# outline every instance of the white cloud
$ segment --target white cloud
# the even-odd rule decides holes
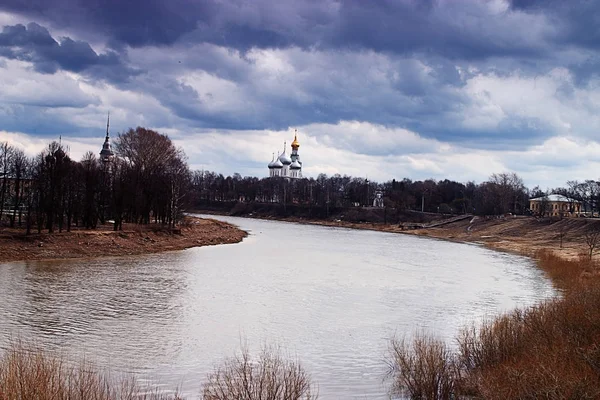
[[[299,127],[300,154],[304,164],[304,175],[315,178],[319,173],[348,175],[380,181],[407,178],[415,180],[432,178],[440,180],[449,179],[464,182],[472,180],[476,182],[484,181],[493,173],[513,171],[521,175],[530,187],[540,184],[541,188],[562,186],[569,180],[595,179],[600,162],[600,143],[595,141],[580,141],[567,137],[552,137],[542,144],[524,148],[518,151],[495,151],[455,147],[449,143],[437,142],[426,151],[418,146],[414,148],[404,147],[404,151],[386,155],[358,154],[335,142],[329,143],[322,140],[320,130],[328,130],[337,134],[342,142],[361,141],[360,136],[348,129],[362,130],[372,136],[389,134],[388,128],[372,124],[344,121],[334,125],[319,124]],[[267,165],[273,152],[280,153],[286,140],[288,147],[293,138],[294,132],[292,128],[282,131],[257,130],[249,131],[223,131],[219,130],[199,131],[182,135],[175,131],[163,131],[172,137],[176,145],[182,147],[188,156],[192,168],[209,170],[225,174],[238,173],[263,177],[268,175]],[[0,140],[22,148],[30,155],[35,155],[47,147],[50,140],[20,133],[0,131]],[[95,138],[63,137],[63,144],[69,147],[71,157],[77,161],[88,151],[99,152],[103,141],[100,136]],[[408,137],[417,142],[430,143],[411,132]]]
[[[600,83],[596,78],[589,87],[578,87],[574,84],[572,74],[564,68],[555,68],[548,75],[534,76],[523,76],[518,71],[508,76],[498,76],[494,74],[480,74],[468,80],[464,90],[472,101],[471,106],[466,110],[463,125],[470,129],[495,130],[501,122],[522,119],[529,119],[533,125],[528,126],[531,131],[551,129],[553,134],[596,137],[596,133],[600,128],[600,118],[596,112],[600,104],[600,95],[596,89]]]
[[[30,63],[13,60],[7,60],[0,76],[0,103],[12,105],[17,104],[47,107],[84,107],[90,104],[99,104],[97,97],[82,90],[81,84],[76,75],[60,71],[51,75],[38,73],[32,70]]]

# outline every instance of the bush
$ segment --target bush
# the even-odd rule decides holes
[[[310,400],[318,398],[313,393],[315,389],[308,375],[299,362],[284,359],[275,348],[266,348],[261,351],[257,360],[253,361],[247,349],[243,349],[241,354],[227,360],[209,376],[203,388],[203,400],[230,400],[234,399],[253,400]]]
[[[457,379],[457,371],[454,356],[444,342],[419,333],[410,343],[406,338],[401,339],[393,338],[390,343],[390,350],[391,356],[388,362],[390,369],[390,376],[392,380],[391,396],[408,396],[412,399],[421,400],[441,400],[453,398],[455,393],[455,383]]]

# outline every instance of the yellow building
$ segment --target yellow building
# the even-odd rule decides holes
[[[530,209],[534,214],[542,216],[554,216],[563,217],[578,216],[581,211],[581,202],[571,198],[558,194],[552,194],[547,196],[530,199]]]

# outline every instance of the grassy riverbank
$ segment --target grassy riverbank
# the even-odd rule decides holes
[[[123,231],[112,231],[112,225],[101,226],[93,230],[79,229],[75,228],[68,232],[55,233],[49,234],[45,233],[26,235],[20,230],[5,228],[0,231],[0,262],[27,260],[84,258],[108,256],[136,255],[186,249],[192,247],[241,242],[247,233],[231,224],[216,220],[188,217],[176,230],[170,229],[158,224],[141,225],[123,224]]]
[[[543,269],[562,292],[561,296],[523,310],[516,310],[483,323],[464,328],[457,338],[458,348],[454,350],[447,344],[431,337],[418,336],[415,340],[394,339],[391,344],[391,376],[394,394],[407,395],[411,398],[448,399],[463,396],[490,399],[532,399],[537,398],[560,399],[595,399],[600,397],[600,281],[597,272],[599,265],[585,258],[570,261],[547,250],[536,253],[539,267]]]

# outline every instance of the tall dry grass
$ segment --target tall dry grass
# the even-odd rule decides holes
[[[77,366],[68,365],[63,358],[49,353],[32,346],[27,346],[20,342],[15,342],[2,355],[0,359],[0,400],[180,400],[180,396],[163,394],[155,390],[147,390],[136,383],[134,377],[129,377],[118,380],[111,379],[110,375],[85,362]]]
[[[462,330],[457,339],[457,349],[450,353],[439,341],[429,338],[417,337],[413,343],[394,347],[397,353],[393,369],[394,391],[404,391],[411,399],[449,399],[464,396],[489,399],[600,399],[600,280],[597,273],[597,266],[586,257],[573,261],[564,260],[547,251],[538,255],[539,265],[563,291],[562,296],[523,310],[517,310],[478,325],[473,325]],[[412,366],[429,366],[432,358],[451,367],[432,369]],[[433,378],[438,376],[448,390],[435,390],[437,383]],[[415,387],[426,387],[429,394],[424,397],[422,388],[415,391]]]
[[[0,356],[0,400],[183,400],[179,395],[164,394],[157,390],[140,386],[133,377],[114,379],[108,374],[88,363],[84,362],[76,366],[69,365],[63,358],[35,347],[16,342]],[[312,400],[317,399],[316,388],[308,374],[299,362],[285,358],[276,348],[265,348],[256,359],[252,358],[248,350],[244,349],[240,355],[226,360],[209,376],[203,387],[202,400]]]

